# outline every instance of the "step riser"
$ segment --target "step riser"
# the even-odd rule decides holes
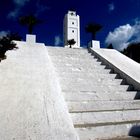
[[[81,56],[93,57],[92,58],[94,57],[92,56],[88,53],[86,51],[84,52],[78,52],[72,51],[74,52],[70,51],[65,52],[67,51],[59,52],[58,50],[57,52],[53,51],[53,52],[48,51],[50,56],[75,56],[81,58],[83,58]]]
[[[95,85],[99,85],[97,84],[104,85],[108,85],[117,84],[121,85],[123,82],[123,80],[121,79],[101,79],[101,78],[97,80],[96,81],[95,83],[93,79],[84,78],[80,77],[71,78],[73,77],[69,78],[65,77],[60,77],[60,81],[66,83],[66,82],[69,83],[75,83],[75,79],[77,83],[78,82],[79,85],[79,82],[84,82],[85,83],[86,82],[91,83]]]
[[[76,68],[85,69],[89,69],[94,71],[95,68],[98,69],[104,70],[105,68],[105,66],[103,65],[96,65],[98,64],[94,65],[89,65],[85,67],[86,63],[85,65],[81,65],[77,64],[79,65],[73,64],[73,65],[68,63],[64,64],[66,63],[62,63],[60,64],[58,63],[54,65],[56,68],[61,69],[63,68],[65,71],[65,69]]]
[[[98,69],[92,69],[88,68],[90,69],[84,68],[80,69],[82,68],[78,68],[70,67],[68,68],[64,67],[66,68],[58,67],[57,68],[56,72],[61,73],[59,74],[63,73],[67,74],[66,73],[73,75],[71,74],[75,74],[79,75],[80,74],[84,76],[85,75],[87,75],[87,77],[85,77],[86,79],[88,77],[91,78],[90,76],[94,77],[92,76],[96,77],[92,74],[98,75],[95,73],[99,73],[100,75],[104,75],[102,74],[107,75],[105,74],[109,75],[110,74],[110,71],[106,70]],[[111,76],[107,76],[109,77]],[[113,78],[115,78],[114,76]]]
[[[118,138],[122,138],[120,137],[125,138],[127,138],[124,140],[129,140],[129,131],[130,133],[131,129],[135,126],[135,123],[129,123],[127,124],[112,125],[106,126],[91,127],[89,128],[76,128],[76,130],[78,133],[80,137],[80,140],[106,140],[104,139],[109,140],[109,139],[113,140],[122,140]],[[113,138],[115,139],[112,139]],[[130,139],[131,140],[131,137]]]
[[[68,101],[78,101],[76,102],[85,101],[89,101],[104,100],[114,100],[112,101],[119,100],[133,100],[135,98],[135,94],[133,95],[127,95],[129,94],[125,95],[120,94],[122,95],[117,95],[113,94],[115,95],[110,94],[106,95],[105,94],[103,95],[98,94],[92,95],[69,95],[65,94],[65,100]]]
[[[69,56],[70,55],[66,56],[61,55],[59,56],[55,55],[57,56],[50,56],[53,58],[51,60],[55,62],[58,62],[67,63],[65,62],[70,63],[75,63],[73,62],[78,63],[80,63],[80,65],[83,61],[85,64],[86,60],[88,63],[96,64],[97,63],[103,64],[100,62],[99,62],[96,60],[90,57],[84,55],[82,56],[77,57],[79,56],[74,56],[71,55]],[[82,58],[82,59],[79,58],[83,57]]]
[[[119,87],[119,88],[115,86],[105,87],[93,86],[95,85],[82,84],[84,85],[76,85],[78,86],[74,85],[62,85],[61,88],[62,86],[62,91],[69,91],[73,92],[80,91],[87,91],[91,92],[94,91],[95,93],[99,93],[103,92],[107,93],[108,92],[114,94],[114,92],[118,91],[119,92],[125,92],[129,90],[129,87],[125,86]]]
[[[107,125],[124,123],[131,122],[136,121],[134,122],[139,121],[140,123],[140,110],[134,111],[136,110],[132,111],[134,110],[131,110],[127,111],[121,111],[105,112],[98,112],[82,113],[71,113],[71,114],[73,121],[74,125],[77,126],[83,127],[94,126]]]
[[[96,61],[98,60],[91,58],[93,57],[89,57],[84,55],[82,59],[77,57],[76,55],[76,57],[70,56],[53,56],[52,60],[55,61],[59,62],[63,62],[72,63],[72,62],[81,63],[79,64],[87,62],[92,64],[97,63],[104,64],[102,62]]]
[[[98,101],[90,102],[87,101],[83,102],[67,102],[68,104],[69,112],[90,112],[90,111],[94,112],[109,111],[129,110],[134,110],[139,109],[140,111],[140,102],[138,101]]]
[[[117,81],[113,80],[115,81],[111,80],[113,81],[109,80],[108,81],[104,80],[104,81],[97,80],[95,84],[93,80],[87,80],[87,83],[89,85],[93,85],[94,83],[94,86],[99,86],[100,88],[100,85],[105,86],[119,86],[117,87],[121,86],[125,86],[123,85],[121,85],[121,81],[119,79],[118,81],[116,80]],[[61,79],[60,82],[63,86],[65,83],[65,86],[70,86],[68,85],[75,86],[74,84],[76,80],[76,83],[78,83],[78,85],[83,85],[83,84],[86,80],[87,79],[76,78],[78,79]]]
[[[59,73],[59,77],[62,78],[66,78],[70,79],[73,78],[71,79],[75,78],[74,79],[78,77],[82,79],[85,79],[83,78],[87,79],[90,78],[88,79],[93,79],[93,80],[95,83],[97,79],[100,80],[115,80],[115,79],[117,75],[115,74],[110,74],[106,75],[108,74],[103,74],[101,73],[100,75],[96,74],[95,75],[93,74],[88,73],[90,74],[82,74],[76,71],[77,72],[73,71],[75,72],[67,72],[63,71],[62,73]]]
[[[60,52],[56,53],[58,52],[54,53],[53,51],[53,53],[49,51],[49,56],[54,57],[54,58],[58,56],[59,57],[63,57],[61,56],[67,57],[65,58],[72,57],[81,59],[88,58],[94,59],[96,58],[94,58],[89,54],[87,52],[83,53],[79,53],[79,54],[74,52],[70,52],[66,53],[68,52],[58,53]],[[98,59],[96,59],[96,60],[97,60]]]

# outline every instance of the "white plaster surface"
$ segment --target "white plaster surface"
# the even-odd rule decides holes
[[[96,49],[92,48],[91,50],[92,50],[99,55],[102,59],[110,64],[110,66],[123,76],[123,77],[127,79],[128,83],[129,83],[133,84],[136,88],[136,89],[140,90],[140,73],[139,75],[140,68],[140,64],[127,57],[124,55],[123,55],[117,51],[112,49]]]
[[[36,35],[32,35],[28,34],[26,36],[26,42],[29,43],[36,43]]]
[[[88,47],[92,47],[97,49],[100,48],[100,41],[94,40],[93,40],[89,42]]]
[[[0,62],[0,68],[0,103],[0,139],[3,140],[77,140],[79,139],[76,133],[72,124],[72,121],[69,114],[68,115],[68,110],[63,97],[61,93],[61,90],[58,82],[57,77],[50,59],[47,53],[47,50],[45,46],[40,44],[35,44],[29,47],[25,42],[18,42],[19,49],[7,52],[7,59]]]

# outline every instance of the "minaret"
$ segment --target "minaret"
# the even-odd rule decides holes
[[[64,20],[64,27],[63,31],[64,41],[64,47],[68,47],[67,42],[68,40],[73,39],[77,42],[71,47],[75,48],[79,48],[80,46],[80,19],[78,14],[77,16],[75,11],[68,11],[68,14],[65,15]]]

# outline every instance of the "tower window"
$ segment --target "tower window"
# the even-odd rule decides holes
[[[74,30],[71,31],[74,33]]]
[[[72,11],[71,15],[73,16],[74,14]]]
[[[71,23],[74,25],[74,22]]]

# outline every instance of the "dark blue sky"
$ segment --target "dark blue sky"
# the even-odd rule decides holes
[[[140,0],[80,0],[24,0],[3,0],[0,5],[0,35],[1,35],[8,31],[17,32],[25,39],[25,35],[27,32],[27,28],[18,24],[17,20],[19,16],[23,15],[27,15],[32,13],[38,16],[39,19],[43,20],[42,24],[36,26],[34,30],[34,34],[36,34],[38,42],[46,43],[44,44],[49,45],[62,45],[63,33],[63,19],[65,15],[69,9],[74,8],[79,16],[80,15],[81,46],[86,46],[88,41],[91,39],[90,34],[85,32],[85,26],[90,22],[95,22],[101,24],[103,27],[101,31],[97,35],[97,39],[101,41],[101,45],[104,46],[107,37],[110,31],[111,31],[113,35],[110,35],[108,41],[110,43],[115,37],[120,39],[120,35],[126,34],[125,43],[128,43],[131,38],[138,38],[139,35],[136,36],[136,31],[132,33],[128,31],[131,30],[137,26],[137,29],[139,29],[140,9]],[[128,37],[127,35],[133,33]],[[111,37],[113,36],[113,39]]]

